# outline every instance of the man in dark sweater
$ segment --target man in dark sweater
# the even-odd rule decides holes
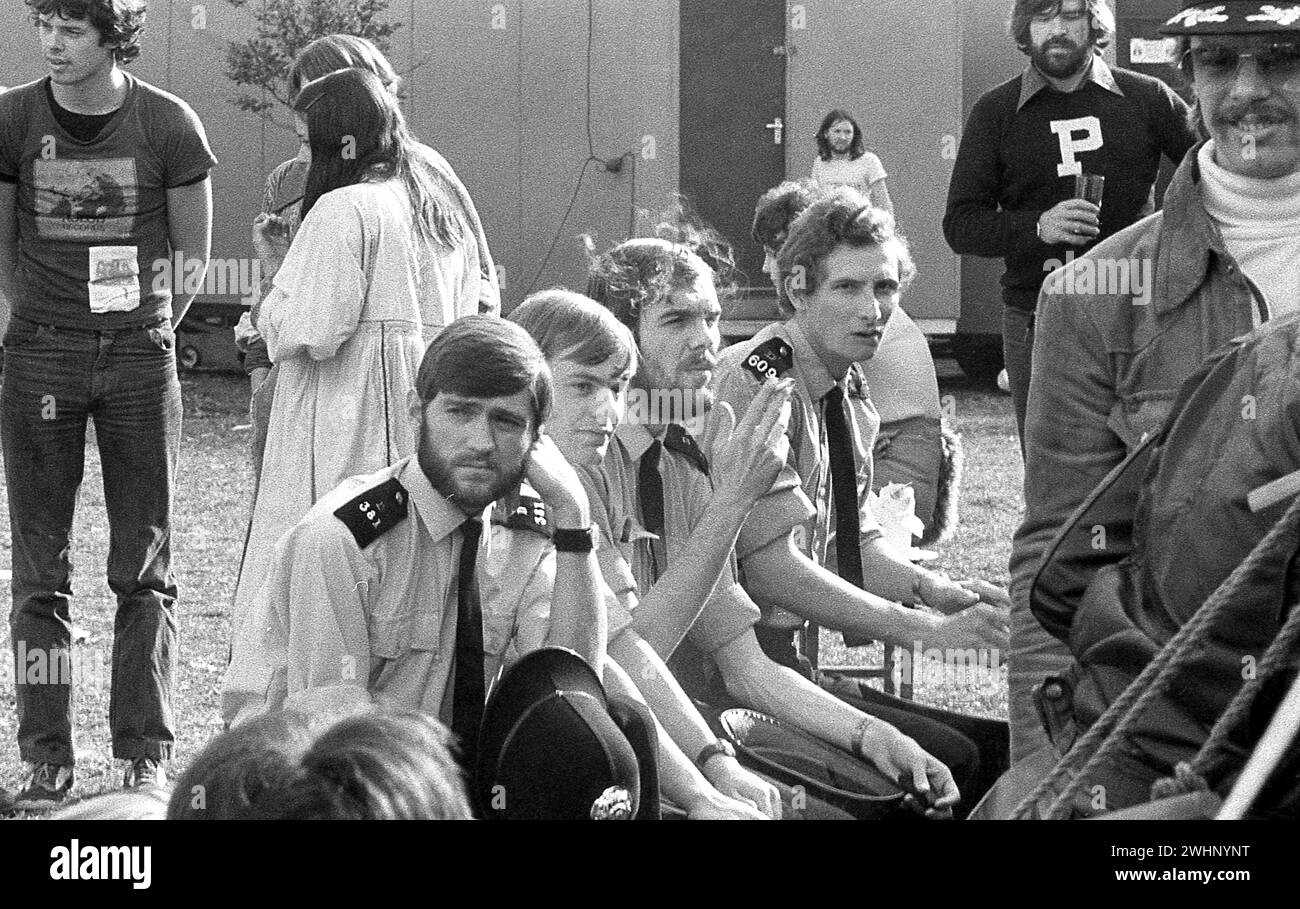
[[[1107,66],[1099,54],[1115,34],[1115,18],[1106,0],[1014,0],[1010,28],[1012,37],[1031,62],[1024,72],[981,96],[969,116],[951,178],[943,233],[956,253],[1005,259],[1003,351],[1022,445],[1029,384],[1036,302],[1043,280],[1056,267],[1153,211],[1152,190],[1163,153],[1177,164],[1197,140],[1184,102],[1159,79]],[[1097,174],[1105,178],[1102,206],[1073,197],[1076,175]]]

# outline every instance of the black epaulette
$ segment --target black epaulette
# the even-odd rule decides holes
[[[334,511],[334,515],[344,523],[354,537],[359,547],[364,549],[407,517],[409,494],[397,479],[393,478],[367,490]]]
[[[793,352],[790,343],[776,336],[757,347],[745,358],[744,368],[760,382],[764,382],[769,378],[781,378],[794,367]]]
[[[548,538],[552,535],[545,503],[531,488],[525,485],[520,487],[515,493],[495,503],[492,512],[492,522],[513,529],[532,531]]]

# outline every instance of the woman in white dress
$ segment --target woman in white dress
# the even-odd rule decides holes
[[[290,246],[276,217],[259,216],[254,229],[254,245],[273,273],[272,287],[253,317],[279,373],[271,414],[262,471],[235,597],[235,630],[266,575],[275,543],[319,498],[350,476],[373,472],[414,452],[414,437],[405,415],[405,401],[425,348],[439,330],[460,316],[478,311],[481,274],[474,237],[408,130],[396,99],[373,72],[355,69],[335,72],[307,84],[298,95],[294,110],[305,118],[312,152],[301,224]]]

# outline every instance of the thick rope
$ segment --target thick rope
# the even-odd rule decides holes
[[[1247,719],[1259,690],[1279,673],[1289,668],[1300,649],[1300,609],[1292,607],[1283,626],[1263,655],[1254,675],[1246,680],[1215,724],[1195,758],[1190,762],[1180,762],[1175,769],[1175,777],[1157,780],[1152,789],[1153,800],[1210,788],[1207,780],[1217,776],[1231,759],[1232,735]],[[1299,572],[1294,564],[1287,582]]]
[[[1278,673],[1288,668],[1296,653],[1300,652],[1300,610],[1291,606],[1286,621],[1260,660],[1256,673],[1245,681],[1214,725],[1209,735],[1192,761],[1177,763],[1173,777],[1160,778],[1152,785],[1151,800],[1156,800],[1209,789],[1209,778],[1216,776],[1230,759],[1233,734],[1247,718],[1259,690]],[[1289,575],[1297,575],[1297,566],[1293,565]]]
[[[1239,592],[1247,586],[1262,566],[1290,557],[1300,545],[1300,500],[1299,496],[1264,538],[1163,648],[1050,773],[1014,810],[1013,819],[1033,818],[1037,804],[1052,794],[1063,781],[1070,780],[1048,808],[1044,818],[1051,819],[1068,816],[1074,800],[1087,784],[1091,773],[1111,758],[1122,746],[1127,730],[1165,690],[1195,648],[1203,646],[1204,633],[1216,618],[1231,607]]]
[[[1300,611],[1292,604],[1285,623],[1259,663],[1254,678],[1248,678],[1221,718],[1216,724],[1200,753],[1192,763],[1194,771],[1206,775],[1221,762],[1230,748],[1231,735],[1246,719],[1258,692],[1266,683],[1289,667],[1300,646]]]

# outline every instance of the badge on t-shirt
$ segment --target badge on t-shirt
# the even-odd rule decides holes
[[[333,512],[347,527],[354,537],[359,547],[364,549],[407,517],[409,504],[409,494],[398,480],[394,477],[362,493]]]
[[[141,296],[136,246],[91,246],[88,250],[89,261],[88,268],[89,279],[87,283],[89,304],[91,312],[98,313],[131,311],[139,307]]]
[[[780,338],[773,338],[755,348],[744,361],[744,368],[760,382],[764,382],[769,378],[782,378],[793,366],[793,352],[789,343]]]

